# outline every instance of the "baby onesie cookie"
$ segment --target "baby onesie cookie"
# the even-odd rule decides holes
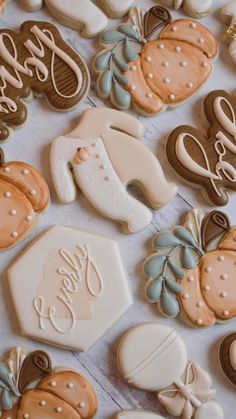
[[[6,419],[51,419],[58,418],[58,414],[61,419],[92,419],[97,414],[98,403],[95,391],[93,387],[88,380],[77,372],[64,369],[53,369],[51,359],[47,353],[39,350],[29,353],[18,346],[11,351],[8,359],[4,362],[0,363],[0,410],[1,418]]]
[[[25,101],[28,101],[31,97],[33,92],[35,96],[45,97],[50,106],[59,111],[67,111],[79,105],[87,94],[90,84],[90,77],[87,67],[78,53],[76,52],[64,41],[56,27],[50,23],[38,21],[28,21],[23,23],[18,33],[10,29],[0,29],[0,57],[1,61],[0,78],[0,141],[4,141],[8,139],[12,128],[17,128],[23,125],[27,118],[27,109]]]
[[[142,191],[151,207],[156,208],[164,206],[176,195],[177,187],[173,184],[166,182],[161,166],[156,158],[140,141],[144,134],[144,126],[137,119],[124,113],[106,108],[98,108],[86,111],[79,121],[77,128],[65,136],[60,137],[53,142],[51,152],[51,173],[57,195],[61,203],[72,203],[76,198],[76,183],[93,207],[105,217],[119,222],[126,233],[136,233],[147,227],[152,219],[152,212],[143,204],[129,194],[126,188],[130,184],[136,184]]]
[[[171,165],[178,175],[184,180],[191,183],[201,190],[206,197],[216,206],[223,206],[228,204],[229,200],[229,191],[236,192],[236,176],[235,161],[236,147],[235,143],[236,129],[235,119],[236,117],[236,98],[230,94],[222,90],[216,90],[207,95],[204,101],[204,112],[209,125],[209,129],[207,135],[203,137],[202,133],[193,127],[184,125],[176,128],[170,135],[167,141],[166,148],[167,156]]]
[[[218,46],[213,35],[207,28],[192,20],[186,19],[172,21],[170,13],[164,7],[156,6],[146,12],[138,7],[131,9],[128,23],[119,25],[116,29],[105,31],[101,36],[101,42],[104,48],[95,59],[94,66],[98,74],[97,87],[99,95],[103,98],[109,98],[114,106],[119,109],[128,109],[133,105],[137,111],[143,115],[149,116],[158,114],[168,108],[172,108],[180,105],[197,92],[210,76],[212,69],[212,63],[218,54]]]
[[[227,31],[227,35],[229,42],[229,53],[234,63],[236,63],[236,1],[232,1],[224,7],[221,11],[220,13],[222,22],[229,26],[228,27]]]
[[[76,30],[81,31],[82,35],[86,37],[94,37],[103,31],[106,27],[109,21],[103,11],[103,9],[110,18],[119,18],[126,14],[134,2],[134,0],[102,0],[100,3],[102,10],[100,10],[98,6],[89,0],[67,0],[66,2],[63,0],[22,0],[27,10],[32,11],[38,10],[45,4],[55,18],[62,24]]]
[[[4,160],[4,153],[0,148],[0,251],[6,250],[16,245],[30,233],[37,223],[38,216],[45,211],[49,204],[50,198],[48,186],[43,178],[36,169],[26,163],[18,161],[13,161],[6,163]]]
[[[38,237],[15,261],[8,270],[9,283],[13,301],[22,334],[34,339],[67,349],[85,351],[113,326],[132,305],[132,296],[127,275],[122,263],[118,243],[112,240],[63,226],[55,226]]]
[[[215,391],[212,387],[212,380],[208,373],[202,369],[199,365],[194,362],[188,360],[186,347],[181,337],[171,328],[155,323],[144,323],[131,328],[122,338],[119,345],[117,354],[118,364],[121,374],[129,384],[139,389],[148,391],[157,392],[157,396],[159,401],[165,408],[170,415],[179,416],[184,419],[208,419],[212,417],[219,419],[223,419],[224,415],[221,407],[214,398],[215,396]]]
[[[213,5],[213,0],[165,0],[161,0],[161,3],[166,6],[172,7],[177,10],[183,7],[185,12],[189,15],[195,18],[202,18],[208,15]]]
[[[225,337],[220,346],[219,353],[219,360],[222,370],[226,377],[230,380],[232,384],[236,385],[236,333],[233,333]]]
[[[142,411],[121,411],[123,412],[119,412],[114,418],[115,419],[164,419],[163,416],[157,415],[153,413]]]
[[[146,297],[152,303],[157,303],[162,313],[170,317],[176,317],[180,311],[189,326],[201,328],[211,326],[218,322],[222,323],[236,318],[235,278],[236,270],[236,228],[230,226],[230,222],[227,216],[219,211],[214,211],[207,215],[198,210],[193,210],[187,215],[184,226],[178,226],[171,230],[160,232],[154,237],[153,244],[155,251],[144,263],[144,273],[148,280],[146,287]]]

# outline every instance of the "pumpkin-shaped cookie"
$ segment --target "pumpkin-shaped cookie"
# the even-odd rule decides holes
[[[65,370],[53,370],[50,358],[47,353],[39,350],[27,355],[19,348],[17,348],[11,352],[11,356],[6,363],[0,364],[0,411],[2,419],[51,419],[60,417],[62,419],[91,419],[96,415],[97,409],[97,399],[96,394],[92,386],[85,378],[75,371]]]
[[[182,19],[172,22],[170,13],[162,6],[155,6],[146,13],[139,8],[131,9],[129,23],[120,25],[116,30],[109,30],[103,33],[101,37],[102,44],[106,48],[95,58],[95,69],[99,74],[97,84],[98,91],[101,97],[105,98],[109,97],[114,106],[120,109],[128,109],[132,104],[140,114],[149,116],[157,114],[167,109],[180,105],[197,92],[210,76],[212,69],[212,63],[217,56],[218,50],[216,40],[210,31],[199,23],[189,19]]]
[[[5,163],[2,151],[0,157],[0,251],[8,249],[14,246],[23,239],[32,230],[36,223],[38,215],[46,209],[50,200],[48,187],[45,181],[36,169],[26,163],[15,161]]]

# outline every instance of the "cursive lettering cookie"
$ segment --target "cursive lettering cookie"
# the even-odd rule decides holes
[[[226,378],[230,380],[232,384],[236,385],[236,333],[233,333],[225,337],[220,346],[219,353],[219,359],[220,365],[224,374],[225,374]]]
[[[228,322],[236,317],[235,277],[236,270],[236,236],[236,228],[230,226],[230,222],[227,216],[219,211],[213,211],[207,215],[200,210],[193,210],[187,215],[184,225],[175,227],[171,230],[160,232],[154,237],[153,244],[155,251],[144,263],[144,273],[148,280],[146,287],[146,297],[152,303],[157,303],[162,313],[169,317],[176,317],[180,312],[191,327],[208,327],[213,325],[217,322],[221,323]]]
[[[61,419],[92,419],[96,415],[98,403],[95,391],[93,387],[88,380],[77,372],[65,369],[53,369],[49,354],[39,350],[29,353],[19,347],[13,349],[6,361],[0,364],[0,410],[1,418],[6,419],[56,419],[59,415]]]
[[[55,18],[61,23],[71,28],[80,31],[84,37],[95,37],[107,27],[108,20],[104,12],[111,18],[119,18],[126,14],[135,0],[102,0],[100,3],[102,10],[90,0],[67,0],[66,2],[63,0],[22,0],[27,10],[32,11],[38,10],[45,4]]]
[[[164,419],[163,417],[156,414],[143,411],[124,411],[119,413],[113,418],[116,419]]]
[[[161,0],[161,3],[166,6],[172,7],[177,10],[183,7],[184,11],[189,15],[197,19],[202,18],[208,15],[213,5],[213,0],[165,0]]]
[[[13,161],[6,163],[4,160],[4,153],[0,148],[0,251],[6,250],[16,245],[28,235],[36,225],[39,215],[47,209],[50,199],[48,186],[40,174],[31,166],[26,163],[17,161]]]
[[[222,9],[220,13],[221,16],[221,20],[227,25],[228,25],[227,33],[227,37],[229,41],[229,53],[234,63],[236,63],[236,1],[232,1],[229,3],[224,7]]]
[[[235,122],[236,114],[236,98],[222,90],[216,90],[207,95],[204,102],[204,111],[209,124],[209,128],[207,136],[203,136],[201,132],[190,126],[181,126],[175,129],[170,135],[167,141],[166,149],[169,162],[174,169],[183,179],[201,189],[206,196],[214,205],[223,206],[229,202],[229,196],[228,191],[236,191],[236,175],[235,162],[236,146],[235,142],[236,134],[236,126]]]
[[[27,109],[25,101],[30,99],[32,91],[37,96],[45,96],[51,107],[59,111],[67,111],[78,105],[84,98],[87,94],[90,83],[90,78],[88,70],[82,59],[62,38],[57,28],[50,23],[35,21],[23,22],[19,33],[9,29],[0,29],[0,57],[1,61],[0,76],[0,141],[4,141],[8,139],[12,128],[17,128],[23,125],[27,117]]]
[[[142,390],[157,392],[157,398],[170,415],[180,417],[184,419],[208,419],[212,417],[216,419],[223,419],[224,416],[222,408],[215,399],[216,392],[212,387],[212,380],[209,374],[194,362],[188,360],[187,352],[185,344],[180,336],[171,328],[155,323],[142,323],[128,330],[121,340],[118,349],[117,357],[119,370],[126,381],[132,386]]]
[[[167,109],[180,105],[196,93],[207,80],[212,70],[212,63],[217,56],[218,50],[216,40],[209,30],[193,20],[183,19],[172,21],[170,13],[164,7],[156,6],[146,12],[138,7],[131,9],[128,23],[119,25],[116,29],[105,31],[101,36],[101,42],[104,48],[95,59],[94,66],[98,74],[97,87],[99,95],[103,98],[109,98],[114,106],[119,109],[128,109],[133,105],[138,112],[147,116],[155,115]]]
[[[87,233],[67,227],[55,226],[40,236],[18,257],[8,270],[9,283],[13,301],[22,332],[25,336],[67,349],[85,351],[113,326],[132,304],[132,297],[125,270],[123,266],[117,242],[109,239]]]
[[[175,196],[177,189],[175,185],[167,182],[164,176],[161,166],[153,154],[139,141],[144,136],[144,127],[137,119],[124,113],[106,108],[87,110],[82,116],[76,128],[65,136],[60,137],[53,142],[51,152],[51,173],[57,195],[61,203],[72,203],[76,198],[75,182],[88,200],[101,214],[110,219],[118,221],[122,225],[125,232],[135,233],[147,227],[152,219],[152,212],[144,205],[129,194],[126,188],[130,184],[134,184],[142,190],[152,208],[158,208],[165,205]]]

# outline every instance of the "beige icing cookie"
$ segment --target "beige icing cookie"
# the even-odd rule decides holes
[[[207,28],[192,20],[186,19],[177,20],[172,22],[171,16],[167,9],[160,6],[152,7],[146,14],[141,8],[133,8],[130,12],[130,17],[127,23],[119,26],[115,29],[104,32],[101,36],[101,42],[105,49],[95,58],[94,67],[98,74],[97,89],[100,96],[104,98],[109,98],[114,106],[119,109],[128,109],[133,105],[138,112],[147,116],[155,115],[169,108],[173,108],[183,103],[196,93],[207,80],[212,70],[212,64],[218,53],[218,47],[214,36]]]
[[[208,15],[213,5],[213,0],[161,0],[162,4],[167,6],[172,7],[175,9],[179,9],[183,7],[185,12],[189,15],[195,18],[202,18]]]
[[[116,419],[164,419],[163,417],[153,413],[142,411],[124,411],[119,413],[113,418]]]
[[[30,233],[35,225],[39,214],[46,210],[49,204],[50,199],[48,186],[40,174],[31,166],[25,163],[16,161],[5,163],[3,152],[1,152],[0,175],[0,250],[6,250],[16,245]]]
[[[98,404],[95,391],[87,379],[77,372],[63,369],[53,370],[51,361],[47,353],[38,350],[28,354],[20,348],[16,348],[11,351],[11,354],[15,353],[14,361],[11,357],[4,363],[0,363],[0,375],[5,385],[0,384],[0,411],[2,419],[51,419],[59,417],[63,419],[91,419],[96,415]]]

